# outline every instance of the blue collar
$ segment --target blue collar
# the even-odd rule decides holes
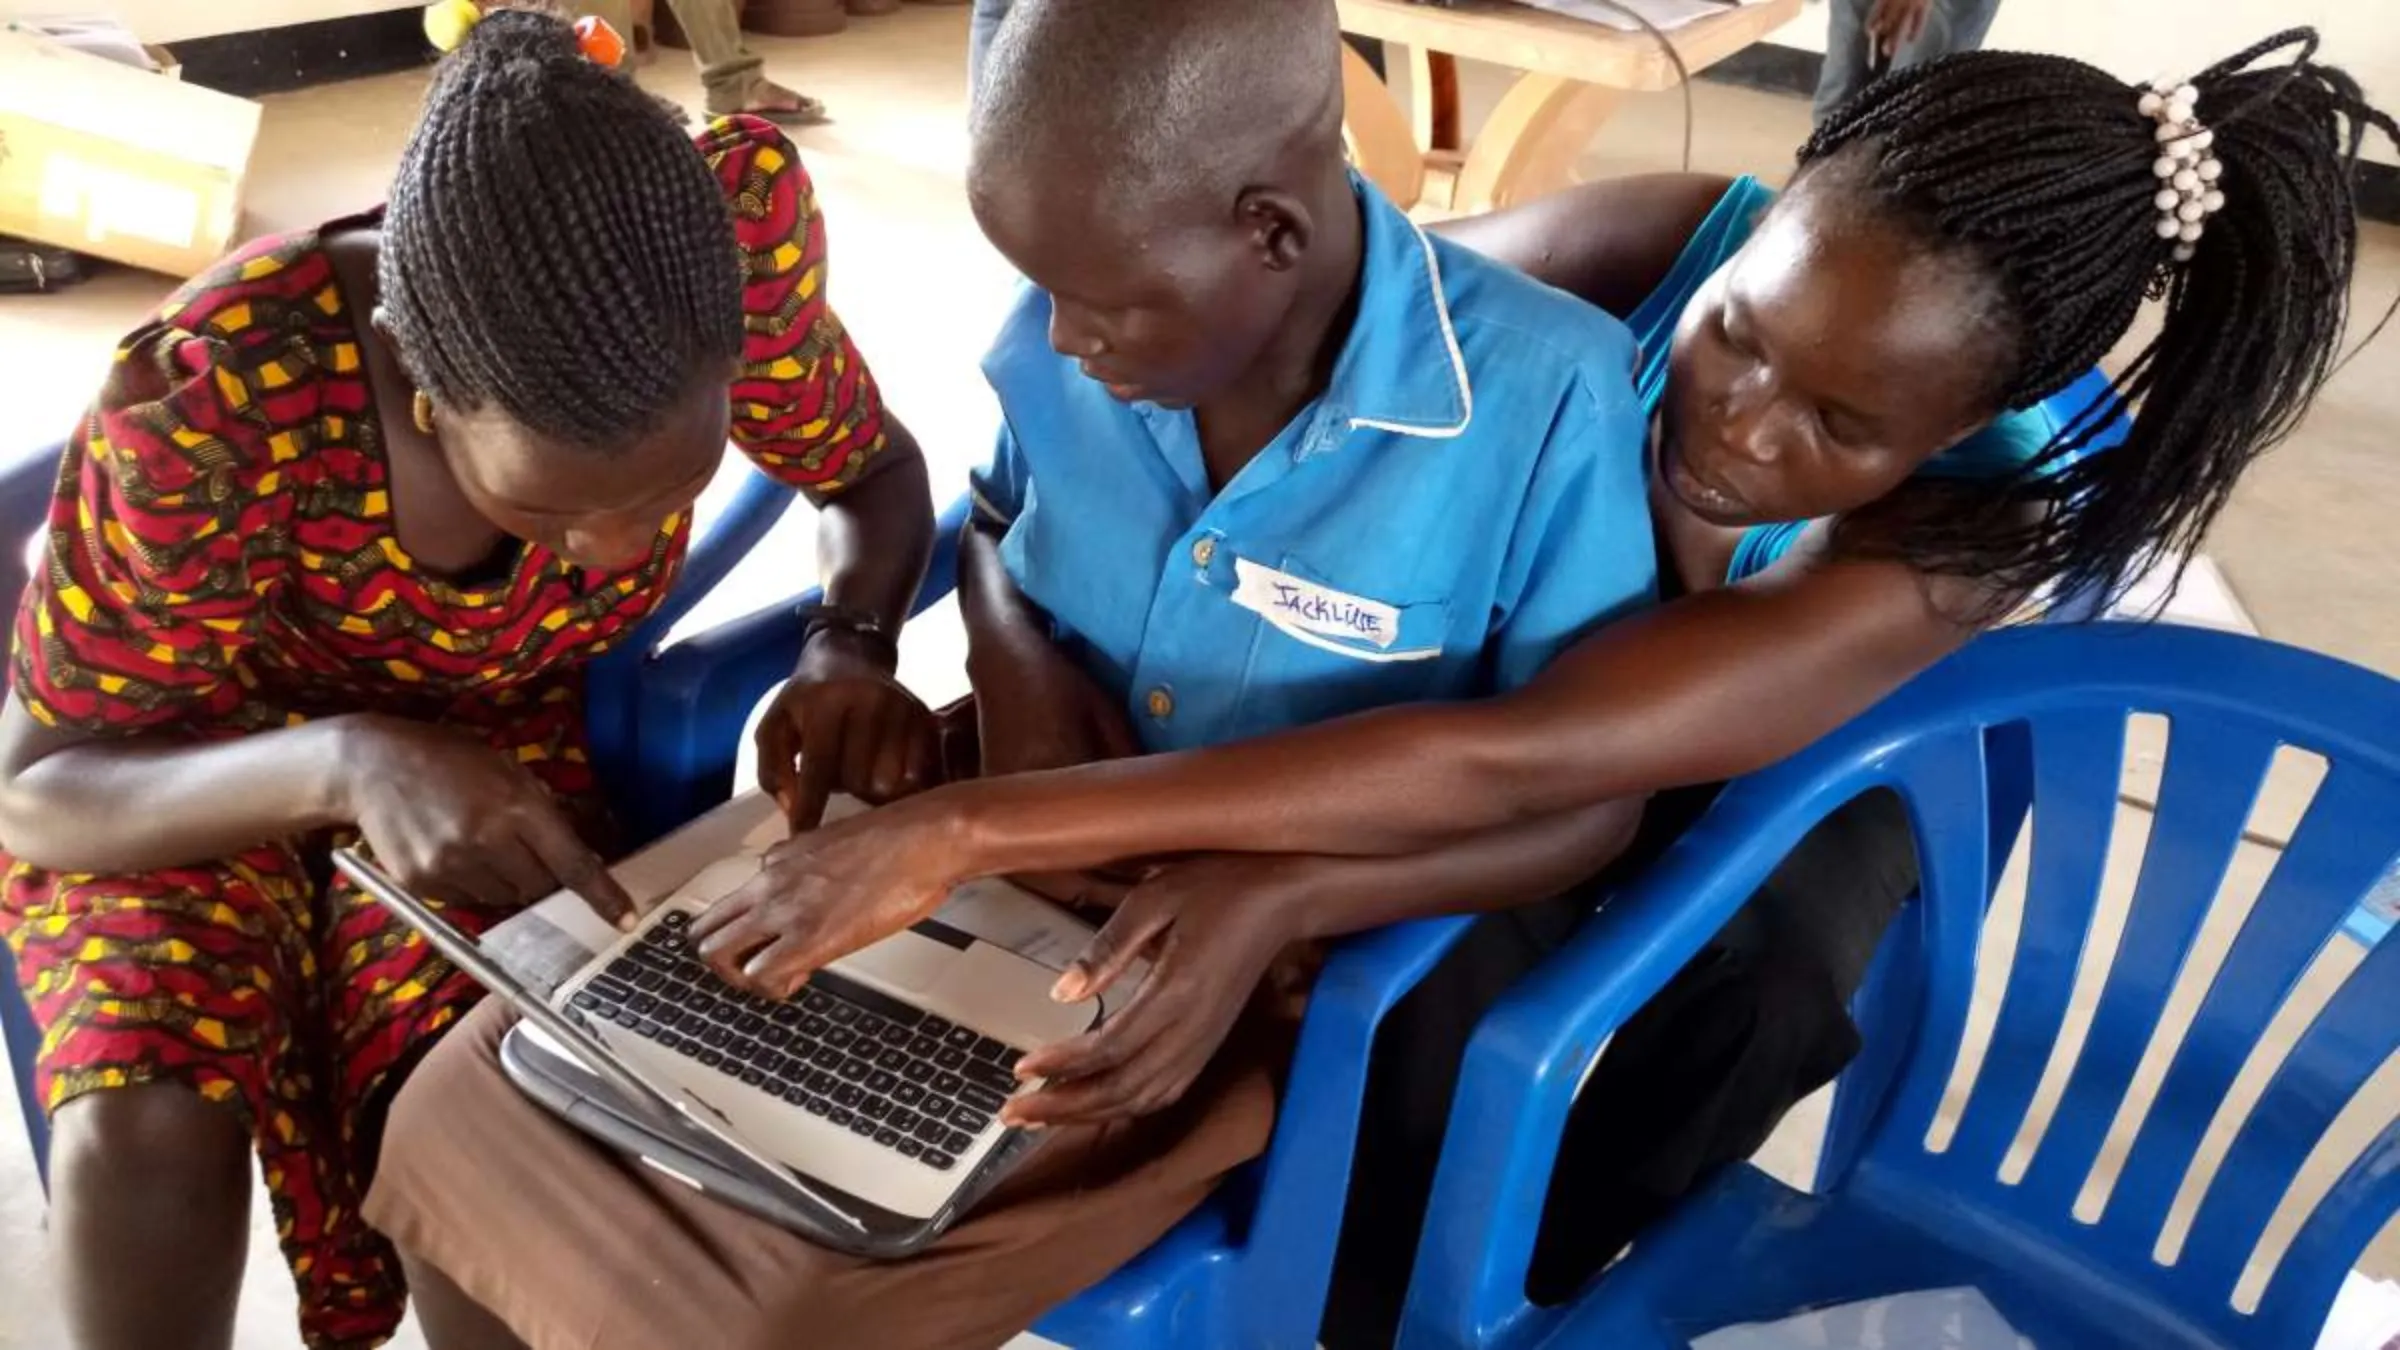
[[[1352,181],[1362,212],[1362,262],[1355,318],[1319,403],[1326,424],[1439,439],[1455,438],[1465,433],[1473,414],[1473,390],[1454,329],[1433,242],[1374,186],[1353,172]]]

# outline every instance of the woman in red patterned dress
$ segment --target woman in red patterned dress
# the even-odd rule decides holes
[[[45,1038],[37,1076],[56,1127],[52,1229],[72,1338],[87,1350],[227,1345],[242,1267],[251,1151],[261,1158],[311,1347],[372,1346],[395,1328],[405,1291],[392,1251],[359,1217],[385,1105],[401,1076],[478,991],[372,905],[326,875],[329,845],[352,837],[470,928],[565,883],[604,907],[623,902],[591,847],[594,776],[585,755],[577,670],[653,611],[685,556],[691,511],[728,441],[823,506],[822,580],[841,618],[818,623],[772,725],[862,796],[895,795],[930,767],[931,716],[893,681],[891,641],[928,556],[930,511],[922,461],[823,297],[825,236],[793,147],[761,121],[719,121],[692,146],[630,82],[583,59],[564,25],[533,12],[490,16],[440,68],[385,211],[249,246],[185,287],[125,343],[62,464],[44,558],[19,614],[12,698],[0,716],[0,827],[9,863],[0,919]]]

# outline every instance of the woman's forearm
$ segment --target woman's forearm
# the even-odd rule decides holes
[[[11,697],[0,715],[0,847],[21,860],[59,871],[123,873],[207,862],[266,842],[348,822],[345,764],[353,762],[361,719],[335,718],[217,741],[182,743],[158,737],[79,741],[42,727]]]
[[[1597,873],[1632,844],[1641,820],[1643,801],[1631,798],[1485,831],[1423,853],[1375,857],[1320,857],[1304,861],[1296,895],[1295,936],[1308,939],[1332,938],[1414,918],[1502,909],[1558,895]]]
[[[1918,575],[1897,564],[1833,562],[1791,577],[1691,596],[1588,636],[1521,692],[1483,702],[1391,708],[1214,748],[942,788],[920,808],[949,811],[958,876],[1089,867],[1124,858],[1206,850],[1371,855],[1421,852],[1477,832],[1679,785],[1720,780],[1763,767],[1822,736],[1964,641],[1973,631],[1947,616]]]
[[[875,614],[889,632],[897,633],[909,614],[932,552],[933,520],[927,474],[917,442],[906,428],[887,414],[885,447],[869,476],[822,504],[817,535],[818,573],[827,603]]]

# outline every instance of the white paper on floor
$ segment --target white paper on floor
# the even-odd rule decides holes
[[[2339,1291],[2316,1350],[2387,1350],[2400,1343],[2400,1284],[2371,1278],[2352,1270]]]
[[[1977,1289],[1959,1288],[1911,1293],[1815,1310],[1773,1323],[1750,1324],[1712,1332],[1690,1343],[1692,1350],[2039,1350],[2032,1341],[2015,1332]],[[2315,1350],[2391,1350],[2400,1344],[2400,1285],[2352,1272],[2341,1287]]]
[[[2033,1342],[2019,1335],[1977,1289],[1958,1288],[1902,1294],[1816,1310],[1774,1322],[1721,1329],[1692,1342],[1692,1350],[2037,1350]]]
[[[2110,613],[2110,617],[2124,619],[2156,618],[2180,624],[2251,635],[2260,631],[2221,570],[2207,555],[2196,555],[2181,565],[2173,558],[2157,559],[2136,579]]]

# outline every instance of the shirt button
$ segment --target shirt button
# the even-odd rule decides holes
[[[1146,709],[1151,717],[1162,721],[1170,718],[1174,710],[1174,703],[1170,692],[1161,686],[1149,691],[1146,697]]]
[[[1217,542],[1214,537],[1204,536],[1193,544],[1191,555],[1193,562],[1204,569],[1210,565],[1217,552]]]

